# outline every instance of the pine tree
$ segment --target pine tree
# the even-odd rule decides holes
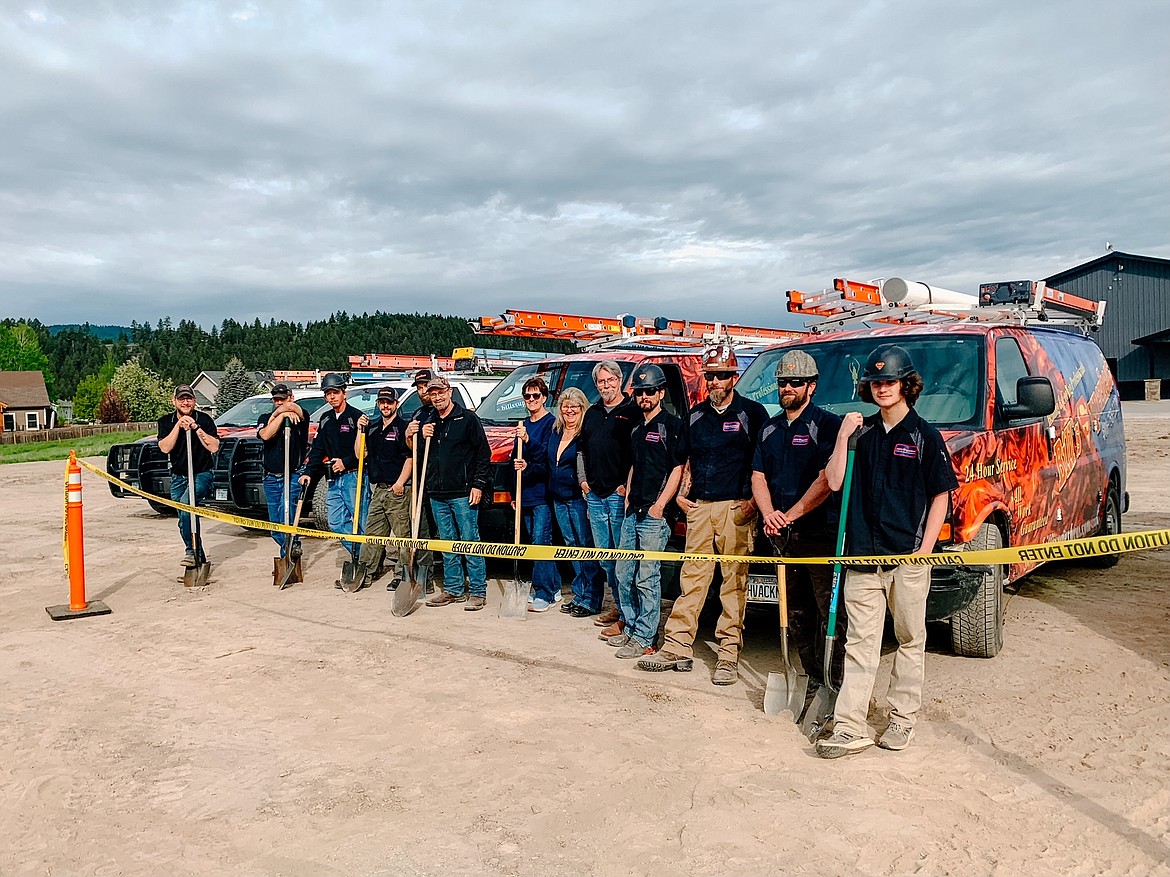
[[[223,413],[240,402],[257,393],[258,387],[247,371],[239,358],[233,356],[227,363],[223,377],[215,398],[216,409],[218,413]]]

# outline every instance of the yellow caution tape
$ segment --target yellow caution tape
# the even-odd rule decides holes
[[[916,566],[976,566],[1074,559],[1170,547],[1170,529],[1151,530],[1070,540],[974,551],[942,551],[934,554],[868,555],[837,557],[777,557],[551,546],[519,545],[508,543],[474,542],[341,533],[292,526],[191,506],[152,494],[131,485],[80,459],[80,465],[102,478],[142,497],[203,518],[230,523],[247,528],[287,533],[309,538],[321,538],[478,556],[534,560],[602,561],[617,560],[658,560],[706,563],[765,563],[791,565],[828,565],[840,563],[847,566],[911,565]]]

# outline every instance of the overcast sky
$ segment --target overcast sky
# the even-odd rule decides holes
[[[787,326],[784,290],[818,291],[840,275],[860,280],[898,275],[971,292],[981,280],[1039,278],[1104,254],[1106,241],[1122,251],[1170,258],[1170,4],[1163,0],[925,0],[697,3],[630,0],[453,3],[266,0],[223,2],[0,0],[0,314],[60,322],[123,323],[192,317],[207,328],[225,318],[315,320],[337,310],[490,315],[511,307],[606,315],[619,312]]]

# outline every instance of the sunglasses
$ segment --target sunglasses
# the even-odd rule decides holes
[[[537,392],[531,393],[525,392],[522,397],[526,400],[535,400],[540,399],[544,397],[544,393]]]
[[[662,388],[653,388],[649,389],[643,388],[633,389],[633,396],[653,395],[662,392]]]
[[[777,384],[778,388],[789,386],[796,388],[801,388],[806,386],[809,382],[809,380],[804,378],[777,378]]]
[[[733,371],[708,371],[704,373],[704,377],[707,382],[718,380],[722,381],[731,379],[736,373]]]

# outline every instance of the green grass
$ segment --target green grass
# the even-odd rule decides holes
[[[67,461],[71,449],[77,450],[77,457],[105,456],[112,445],[132,442],[152,432],[116,432],[99,434],[77,439],[0,445],[0,464],[58,460]]]

